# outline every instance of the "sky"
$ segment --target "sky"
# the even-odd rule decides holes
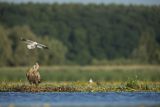
[[[100,3],[108,4],[112,3],[119,4],[135,4],[142,5],[140,4],[145,5],[160,5],[160,0],[0,0],[0,2],[7,2],[22,3],[33,2],[38,3],[36,2],[41,3],[56,3],[54,2],[61,3],[82,3],[86,4],[91,3],[102,4]]]

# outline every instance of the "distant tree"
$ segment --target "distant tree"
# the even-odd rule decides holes
[[[28,50],[26,46],[27,45],[23,43],[20,39],[21,37],[33,40],[38,40],[36,36],[33,33],[28,26],[18,26],[14,27],[14,28],[10,30],[9,36],[8,36],[11,42],[12,52],[12,65],[16,65],[14,66],[20,65],[25,66],[29,64],[33,64],[35,63],[37,59],[37,55],[35,54],[37,54],[36,50]]]
[[[44,45],[47,45],[49,49],[47,50],[38,50],[38,62],[41,64],[47,65],[51,65],[56,64],[54,65],[64,64],[66,60],[67,47],[63,45],[63,43],[58,40],[57,40],[53,38],[49,38],[46,36],[42,38],[44,43],[46,44]]]
[[[65,58],[68,62],[78,64],[89,64],[91,59],[102,60],[106,59],[110,60],[114,60],[123,58],[126,59],[130,58],[132,52],[136,54],[132,56],[136,56],[145,61],[149,63],[158,63],[159,57],[160,33],[160,6],[141,6],[131,5],[127,6],[123,5],[117,5],[113,4],[109,5],[100,4],[90,4],[86,5],[80,4],[36,4],[32,3],[24,4],[14,4],[0,3],[0,25],[8,29],[12,32],[8,35],[20,35],[14,32],[25,32],[24,28],[25,29],[32,34],[37,38],[42,39],[47,35],[49,39],[53,38],[57,40],[65,46],[67,50]],[[149,39],[153,37],[151,36],[155,34],[154,41],[151,42],[155,45],[153,46],[149,45],[156,48],[148,48],[152,50],[148,50],[147,45],[143,46],[139,41],[142,35],[150,35]],[[13,42],[19,36],[9,36],[12,46],[12,51],[14,55],[15,51],[18,51],[18,53],[22,53],[17,44]],[[137,54],[142,50],[144,55],[141,56]],[[46,60],[43,64],[52,63],[47,61],[47,57]],[[17,31],[11,31],[17,27]],[[17,61],[17,64],[25,65]],[[26,37],[29,37],[27,33]],[[145,51],[147,51],[147,56],[145,52]],[[155,53],[149,53],[153,51]]]
[[[88,52],[88,47],[87,42],[88,44],[88,38],[86,30],[82,28],[75,28],[72,32],[69,38],[70,43],[69,47],[70,45],[70,49],[68,55],[67,53],[67,58],[74,62],[75,60],[75,63],[84,64],[89,63],[91,60],[91,56],[89,50]]]
[[[12,54],[11,45],[10,40],[8,38],[8,30],[7,30],[1,26],[0,27],[0,57],[1,55],[0,60],[0,66],[10,65],[10,62]]]
[[[147,63],[160,63],[160,48],[159,48],[160,46],[156,43],[155,36],[154,34],[149,32],[150,31],[145,31],[143,32],[142,33],[142,34],[140,38],[138,47],[133,51],[133,58],[135,58],[142,62]]]

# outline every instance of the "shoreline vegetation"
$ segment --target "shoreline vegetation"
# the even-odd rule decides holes
[[[148,82],[140,81],[132,80],[134,81],[120,82],[94,82],[92,83],[79,81],[75,82],[45,82],[39,85],[40,86],[30,85],[29,83],[15,82],[9,82],[11,83],[5,82],[1,82],[0,85],[0,92],[107,92],[111,91],[116,92],[122,92],[120,91],[130,92],[141,91],[148,92],[152,91],[153,92],[160,92],[160,82]]]
[[[122,91],[153,91],[160,92],[160,66],[156,65],[115,65],[101,66],[97,66],[93,65],[95,66],[60,66],[40,67],[39,71],[41,75],[42,79],[42,81],[38,86],[32,85],[29,84],[25,76],[26,72],[27,71],[29,67],[1,67],[0,70],[0,92],[104,92],[113,91],[117,92]],[[93,79],[93,83],[90,83],[89,80],[91,78]]]

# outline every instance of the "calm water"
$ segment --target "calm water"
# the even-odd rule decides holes
[[[57,107],[55,106],[62,107],[67,107],[65,106],[71,107],[75,106],[82,107],[86,106],[95,107],[160,107],[160,93],[156,92],[110,92],[98,93],[100,92],[95,93],[91,93],[77,92],[73,93],[65,92],[56,92],[58,93],[52,92],[33,93],[21,92],[0,92],[0,107],[13,107],[30,106],[34,107],[32,106],[40,107],[38,106],[45,107]]]

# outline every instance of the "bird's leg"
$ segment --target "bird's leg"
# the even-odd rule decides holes
[[[35,87],[36,85],[36,89],[38,87],[38,83],[36,81]]]

